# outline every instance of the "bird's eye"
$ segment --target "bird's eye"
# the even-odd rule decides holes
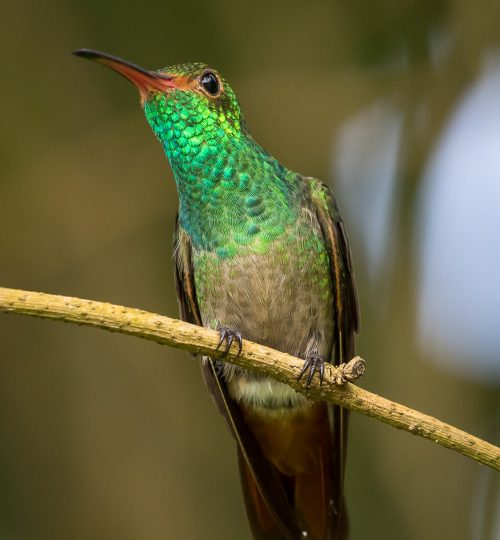
[[[202,86],[205,91],[211,96],[215,96],[219,93],[220,89],[220,84],[218,79],[214,73],[208,71],[203,73],[200,80]]]

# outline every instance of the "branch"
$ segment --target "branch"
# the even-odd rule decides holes
[[[308,389],[297,377],[304,361],[284,353],[244,340],[241,355],[237,356],[237,349],[234,345],[224,360],[239,366],[264,373],[291,386],[311,399],[327,401],[374,418],[393,426],[428,439],[500,471],[500,448],[460,430],[441,421],[362,389],[346,381],[355,379],[364,372],[364,363],[358,356],[347,364],[337,367],[326,364],[323,386],[315,377]],[[76,298],[12,289],[0,288],[0,312],[21,314],[90,326],[143,338],[201,355],[207,355],[219,359],[222,353],[215,351],[220,335],[215,331],[141,310]]]

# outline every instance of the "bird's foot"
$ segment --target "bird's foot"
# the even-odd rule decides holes
[[[239,331],[235,331],[223,326],[219,326],[218,329],[220,340],[217,346],[216,350],[218,350],[225,341],[226,345],[222,353],[221,358],[227,355],[234,340],[238,345],[238,351],[237,355],[239,356],[242,350],[242,337]]]
[[[318,371],[319,375],[320,385],[322,384],[324,375],[324,367],[325,361],[323,356],[315,352],[312,352],[307,355],[304,361],[303,367],[297,379],[299,381],[304,375],[308,370],[309,372],[306,384],[307,388],[311,384],[314,374]]]

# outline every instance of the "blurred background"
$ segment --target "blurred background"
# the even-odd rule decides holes
[[[141,112],[135,88],[110,71],[71,56],[73,48],[90,47],[114,53],[149,68],[200,60],[218,67],[234,86],[254,137],[288,167],[329,182],[339,199],[351,240],[362,311],[362,329],[357,350],[369,364],[363,387],[449,422],[493,442],[500,443],[500,4],[481,0],[363,0],[351,2],[206,2],[55,0],[45,2],[4,2],[1,9],[0,240],[0,285],[103,300],[177,316],[170,245],[177,200],[171,171]],[[0,539],[249,539],[238,477],[234,444],[203,386],[196,360],[183,353],[125,336],[16,316],[0,315]],[[459,455],[359,415],[352,415],[347,482],[353,539],[500,539],[500,485],[498,475]]]

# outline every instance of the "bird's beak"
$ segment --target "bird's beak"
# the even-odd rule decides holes
[[[92,60],[94,60],[111,68],[119,73],[133,83],[139,91],[141,98],[141,105],[147,99],[151,91],[157,91],[166,92],[178,86],[175,83],[175,77],[153,71],[146,70],[134,64],[109,54],[89,49],[80,49],[73,51],[75,55]]]

